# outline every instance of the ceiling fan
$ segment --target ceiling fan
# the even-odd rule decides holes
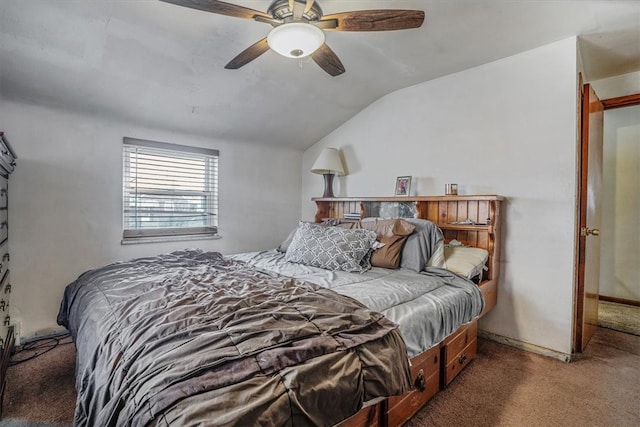
[[[159,0],[168,3],[213,13],[252,20],[272,25],[273,28],[267,36],[246,49],[230,61],[224,68],[229,69],[237,69],[245,65],[271,49],[284,56],[292,58],[304,58],[309,56],[325,71],[332,76],[338,76],[346,71],[339,58],[325,42],[324,31],[384,31],[417,28],[422,25],[425,15],[424,11],[418,10],[385,9],[377,10],[362,10],[324,15],[316,0],[273,0],[266,12],[216,0]]]

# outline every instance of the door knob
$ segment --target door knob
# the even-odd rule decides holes
[[[600,235],[600,230],[598,229],[591,229],[588,227],[583,227],[581,230],[581,236],[587,236],[591,235],[598,236]]]

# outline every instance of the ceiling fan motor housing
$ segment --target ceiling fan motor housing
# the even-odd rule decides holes
[[[289,0],[274,0],[268,8],[267,13],[273,16],[274,19],[279,19],[288,22],[294,20],[294,11],[289,6]],[[301,20],[312,21],[318,21],[323,17],[323,13],[317,2],[314,2],[310,9],[305,13],[302,14]],[[303,0],[296,0],[296,3],[301,3],[297,7],[302,7],[307,3]]]

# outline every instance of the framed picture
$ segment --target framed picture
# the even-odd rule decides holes
[[[402,177],[397,177],[395,188],[395,195],[398,196],[408,196],[410,191],[411,181],[411,176],[400,176]]]

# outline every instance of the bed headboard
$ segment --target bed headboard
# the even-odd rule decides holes
[[[345,214],[352,219],[353,214],[359,214],[360,218],[376,216],[389,217],[413,217],[430,220],[438,225],[443,232],[446,242],[456,239],[466,245],[486,249],[489,253],[488,270],[484,278],[495,287],[499,273],[500,245],[500,227],[501,221],[500,212],[502,197],[494,195],[465,195],[463,196],[426,196],[404,197],[356,197],[334,198],[314,198],[317,207],[315,221],[320,222],[329,218],[345,218]],[[458,224],[467,220],[468,224]]]

